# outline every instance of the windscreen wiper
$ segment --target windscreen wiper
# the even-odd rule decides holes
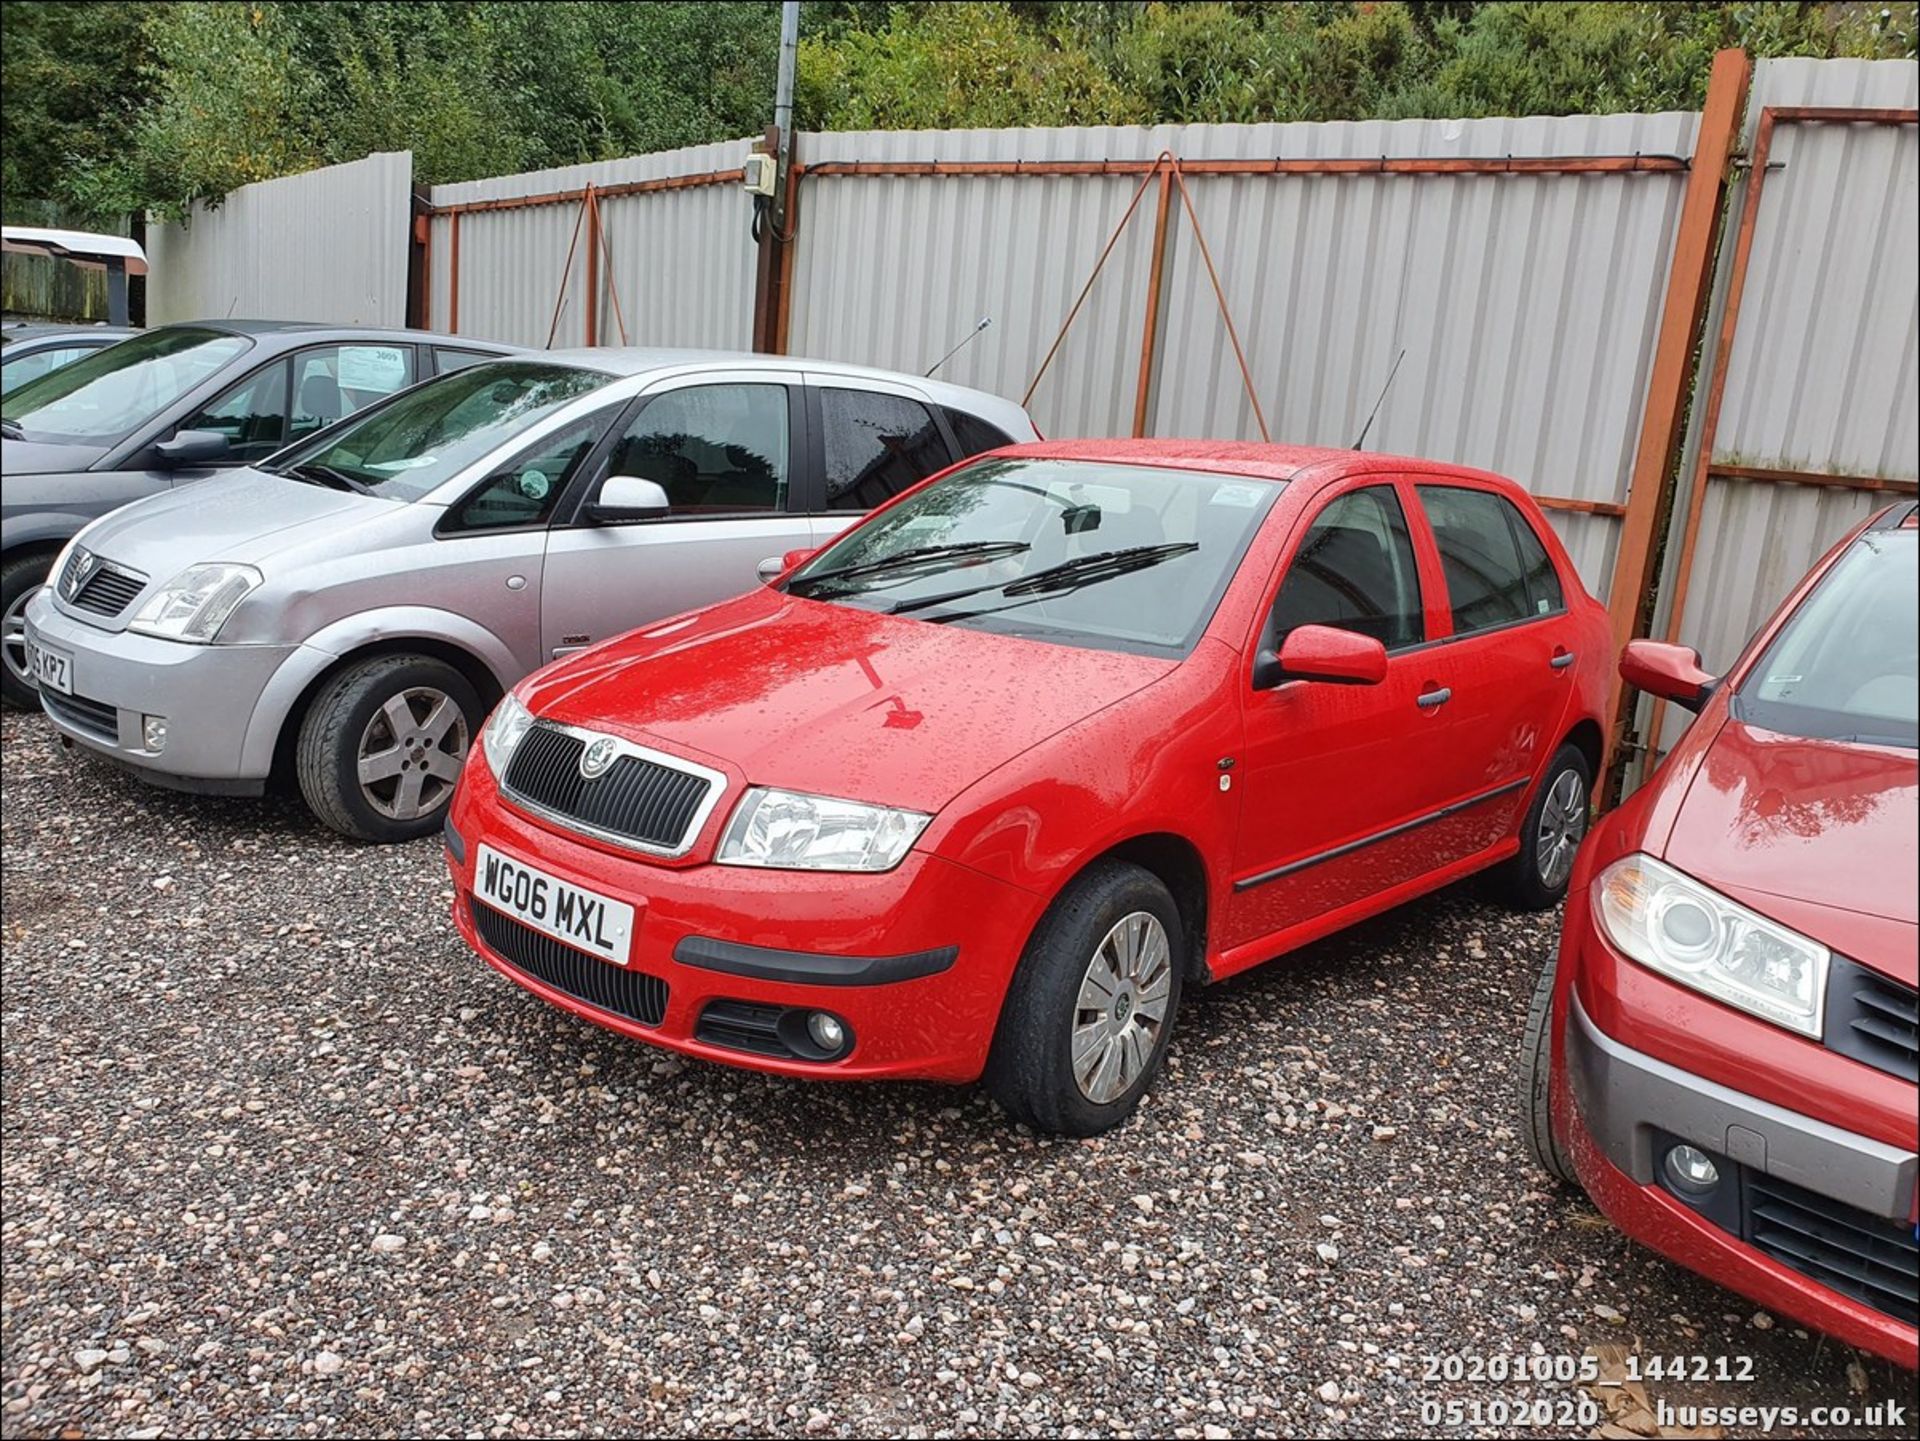
[[[821,583],[976,564],[1026,552],[1031,548],[1027,541],[997,540],[917,547],[872,561],[837,567],[805,575],[788,584],[790,592],[801,586],[809,588]]]
[[[18,422],[10,419],[0,419],[0,434],[6,438],[19,439],[24,439],[24,431]]]
[[[283,476],[336,489],[367,495],[375,493],[371,486],[339,469],[321,464],[308,462],[296,464],[275,472]]]
[[[1037,599],[1046,595],[1062,593],[1142,570],[1200,549],[1196,542],[1178,542],[1129,547],[1078,558],[1002,584],[981,586],[901,602],[887,609],[889,614],[909,613],[996,590],[1007,596]],[[990,607],[928,618],[942,622],[986,613],[1010,607]]]

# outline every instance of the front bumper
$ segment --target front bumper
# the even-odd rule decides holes
[[[706,864],[653,863],[537,822],[501,800],[483,756],[475,747],[449,817],[446,855],[455,886],[454,919],[462,938],[496,970],[546,1001],[638,1040],[720,1063],[797,1076],[850,1079],[909,1078],[967,1083],[981,1074],[1014,966],[1045,903],[1038,896],[937,857],[915,851],[893,871],[874,875],[781,871]],[[475,927],[474,869],[480,843],[595,892],[633,903],[637,911],[628,971],[664,983],[665,1001],[656,1025],[596,1004],[580,993],[619,994],[593,970],[610,962],[565,960],[575,990],[548,983],[486,944]],[[830,1062],[768,1054],[702,1038],[727,1033],[707,1011],[715,1002],[826,1010],[844,1022],[854,1041],[848,1053]],[[723,823],[731,796],[724,799],[709,830]]]
[[[43,708],[58,733],[133,770],[144,779],[177,788],[234,793],[256,793],[263,787],[271,763],[247,760],[249,723],[271,678],[300,647],[197,645],[93,627],[59,612],[45,588],[31,599],[24,616],[28,642],[69,656],[72,662],[73,697],[42,693]],[[169,728],[164,749],[152,750],[145,745],[143,726],[145,716],[164,716]]]
[[[1592,1199],[1627,1235],[1753,1300],[1910,1368],[1920,1366],[1920,1335],[1912,1325],[1825,1282],[1835,1274],[1809,1250],[1787,1265],[1759,1244],[1756,1200],[1764,1192],[1809,1197],[1812,1216],[1831,1205],[1834,1216],[1857,1216],[1870,1230],[1833,1229],[1850,1247],[1863,1235],[1881,1258],[1898,1256],[1885,1240],[1912,1227],[1920,1160],[1913,1151],[1860,1135],[1705,1079],[1613,1040],[1596,1026],[1575,994],[1568,993],[1557,1109],[1576,1171]],[[1666,1148],[1679,1140],[1711,1153],[1723,1171],[1722,1196],[1686,1198],[1662,1183],[1658,1169]],[[1867,1270],[1883,1288],[1891,1273],[1878,1262]]]

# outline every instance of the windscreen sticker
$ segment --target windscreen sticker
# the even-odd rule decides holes
[[[394,460],[364,463],[364,469],[386,472],[399,472],[437,464],[437,455],[401,457]]]
[[[519,475],[519,489],[526,498],[537,501],[544,499],[549,492],[550,484],[548,477],[539,469],[527,469]]]
[[[1224,484],[1217,487],[1209,500],[1209,504],[1245,508],[1252,508],[1258,505],[1265,491],[1264,487],[1242,484]]]

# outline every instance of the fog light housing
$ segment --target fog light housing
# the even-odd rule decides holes
[[[846,1028],[840,1020],[829,1013],[815,1010],[807,1016],[807,1033],[814,1044],[829,1055],[837,1055],[846,1044]]]
[[[168,723],[165,717],[148,715],[143,717],[142,732],[144,748],[153,752],[163,751],[166,745],[168,734]]]
[[[1688,1144],[1678,1144],[1666,1151],[1663,1165],[1667,1178],[1676,1190],[1688,1195],[1701,1196],[1711,1192],[1719,1183],[1720,1175],[1712,1158],[1704,1152]]]

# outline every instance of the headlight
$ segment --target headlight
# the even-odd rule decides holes
[[[899,864],[932,817],[925,814],[774,789],[751,787],[733,814],[721,841],[717,859],[720,863],[758,867],[863,872],[884,872]]]
[[[210,643],[244,597],[263,583],[262,573],[250,566],[230,563],[207,563],[191,566],[150,598],[129,624],[129,629],[154,636],[197,643]]]
[[[1620,951],[1660,974],[1795,1032],[1817,1039],[1822,1034],[1825,989],[1830,954],[1826,947],[1773,922],[1662,863],[1644,855],[1630,855],[1608,867],[1595,881],[1595,910],[1609,939]]]
[[[510,692],[497,706],[482,732],[483,752],[488,765],[496,777],[504,777],[506,767],[519,743],[533,723],[533,717],[526,707]]]

